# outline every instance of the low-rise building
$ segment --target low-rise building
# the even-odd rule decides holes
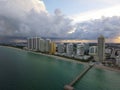
[[[119,68],[120,66],[120,56],[117,56],[116,59],[116,64]]]
[[[97,46],[90,46],[89,51],[89,55],[92,56],[93,56],[94,60],[97,61],[98,61],[98,56],[97,55],[98,51]]]

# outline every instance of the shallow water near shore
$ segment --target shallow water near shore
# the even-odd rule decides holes
[[[77,62],[71,62],[63,60],[61,60],[57,58],[50,57],[42,55],[40,55],[25,51],[12,48],[4,47],[0,47],[0,90],[63,90],[64,85],[69,84],[85,67],[84,65],[76,63]],[[75,84],[75,90],[120,90],[120,73],[118,72],[111,71],[107,70],[92,68],[82,79]]]

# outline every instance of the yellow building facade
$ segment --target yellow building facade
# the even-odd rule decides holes
[[[51,42],[50,45],[50,49],[49,54],[55,54],[56,52],[56,43],[55,42]]]

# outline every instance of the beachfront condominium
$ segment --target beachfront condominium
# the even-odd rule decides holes
[[[40,45],[39,40],[41,38],[35,37],[31,38],[28,38],[27,41],[28,45],[28,49],[31,50],[38,51],[39,49],[39,43]]]
[[[56,52],[56,44],[49,39],[45,39],[47,40],[37,37],[32,37],[34,38],[28,38],[27,40],[28,46],[28,50],[37,51],[43,52],[44,53],[55,54]]]
[[[41,43],[40,40],[42,39],[40,38],[38,39],[38,43],[39,47],[38,45],[39,50],[38,51],[42,50],[41,49],[41,45],[40,47]]]
[[[72,56],[73,54],[73,44],[72,43],[68,43],[66,47],[66,51],[67,55],[68,55]]]
[[[45,52],[48,53],[49,53],[50,49],[51,40],[50,39],[46,39],[45,42]]]
[[[39,51],[40,49],[40,38],[38,37],[36,37],[36,51]]]
[[[57,52],[60,53],[65,53],[65,47],[64,43],[59,43],[57,46]]]
[[[85,55],[84,54],[85,50],[84,45],[85,44],[77,44],[77,47],[76,52],[77,56]]]
[[[89,54],[91,57],[92,55],[95,61],[98,61],[98,57],[97,56],[98,50],[97,46],[90,46],[89,49]]]
[[[102,62],[105,60],[105,39],[103,35],[100,35],[98,38],[98,59],[101,63]]]
[[[89,46],[90,48],[89,43],[84,43],[84,47],[85,51],[84,54],[88,55],[89,53]]]
[[[36,38],[34,36],[33,41],[33,50],[37,49],[36,48]]]
[[[27,41],[27,46],[29,50],[32,50],[32,38],[28,38]]]
[[[55,54],[56,52],[56,46],[55,42],[51,42],[50,45],[49,55],[50,54]]]
[[[89,49],[89,55],[93,56],[97,55],[98,50],[96,49],[98,49],[97,46],[90,46]]]
[[[40,39],[40,50],[41,52],[45,52],[45,40],[44,39]]]
[[[34,51],[38,51],[39,49],[39,38],[38,37],[34,37],[33,39],[33,43]]]

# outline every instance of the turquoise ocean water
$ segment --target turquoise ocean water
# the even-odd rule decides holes
[[[29,52],[12,48],[4,47],[0,47],[0,90],[63,90],[64,85],[65,85],[71,82],[85,67],[85,66],[81,64],[77,64],[76,62],[71,62],[62,60],[55,58],[50,57],[36,54]],[[75,90],[120,90],[120,73],[118,72],[111,71],[107,70],[92,68],[80,81],[75,84]]]

